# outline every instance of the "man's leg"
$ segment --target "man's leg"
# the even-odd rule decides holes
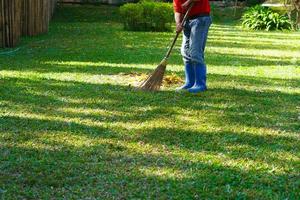
[[[211,24],[211,19],[208,15],[208,17],[200,17],[192,21],[191,25],[190,46],[191,56],[191,60],[195,68],[195,83],[193,87],[188,90],[188,91],[192,93],[196,93],[207,90],[206,81],[206,77],[207,71],[204,57],[204,53],[207,39],[208,31]]]
[[[185,67],[185,84],[182,86],[176,89],[177,91],[184,90],[191,88],[194,85],[195,81],[195,74],[194,67],[191,62],[190,51],[190,41],[191,29],[189,25],[189,24],[188,20],[183,31],[183,40],[181,49],[181,53],[183,58],[183,60]]]

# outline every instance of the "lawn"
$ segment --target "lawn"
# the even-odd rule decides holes
[[[115,7],[101,6],[60,6],[51,24],[49,34],[31,38],[23,38],[19,48],[0,50],[0,199],[48,199],[273,199],[284,199],[295,200],[300,198],[300,144],[299,140],[300,118],[300,32],[255,32],[242,30],[236,22],[228,23],[215,22],[211,29],[207,46],[208,82],[209,90],[201,95],[177,94],[173,89],[180,84],[166,84],[160,92],[145,92],[133,90],[133,86],[156,67],[162,58],[174,33],[127,32],[123,30]],[[168,75],[184,78],[178,44],[168,67]]]

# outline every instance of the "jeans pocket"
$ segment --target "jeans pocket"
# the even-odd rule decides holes
[[[197,26],[203,28],[201,29],[205,29],[210,28],[208,27],[212,24],[212,20],[210,16],[203,16],[205,17],[201,17],[197,18],[196,25]]]

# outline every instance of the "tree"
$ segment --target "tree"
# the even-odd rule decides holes
[[[293,22],[295,30],[296,29],[300,29],[300,0],[284,0],[284,4],[288,14],[290,20],[293,21],[294,18],[295,22]]]

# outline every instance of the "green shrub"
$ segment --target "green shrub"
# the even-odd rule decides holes
[[[141,4],[130,4],[132,3],[124,5],[120,8],[120,12],[124,25],[125,29],[134,30],[138,30],[140,29],[142,24],[144,24],[143,13],[143,8]]]
[[[268,31],[273,30],[285,30],[283,29],[291,30],[292,27],[290,22],[287,16],[283,15],[282,15],[271,10],[270,8],[264,7],[257,5],[257,6],[249,8],[244,14],[242,17],[242,23],[243,27],[248,28],[254,30],[264,30]]]
[[[171,30],[171,24],[173,21],[173,8],[172,4],[167,3],[153,2],[147,1],[143,1],[137,4],[131,3],[126,4],[120,8],[120,12],[124,25],[125,30],[139,31],[166,31]]]

